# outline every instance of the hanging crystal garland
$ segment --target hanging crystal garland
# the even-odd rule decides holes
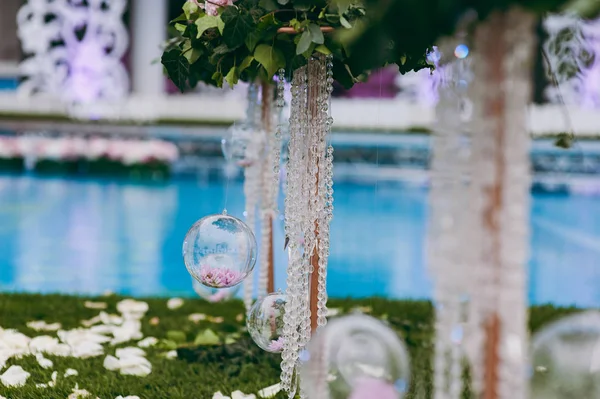
[[[245,207],[245,217],[246,223],[254,232],[256,228],[256,212],[260,201],[261,193],[260,177],[261,165],[259,162],[254,162],[247,165],[244,169],[244,183]],[[248,88],[248,102],[246,118],[246,122],[252,126],[256,127],[259,121],[257,119],[258,99],[258,87],[255,83],[251,83]],[[251,276],[244,281],[244,302],[247,312],[251,308],[253,299],[254,280]],[[227,139],[223,139],[224,154],[228,154],[225,148]],[[231,141],[230,146],[237,145]],[[244,148],[243,153],[245,157],[246,148]]]
[[[307,65],[294,71],[292,83],[292,97],[290,121],[290,139],[288,153],[285,208],[285,229],[289,260],[287,280],[287,301],[285,305],[281,374],[282,386],[293,399],[298,387],[297,370],[299,353],[308,343],[313,329],[326,324],[326,277],[329,240],[329,225],[332,215],[332,159],[333,149],[327,145],[327,137],[333,121],[330,116],[330,97],[333,90],[332,58],[321,55],[312,56]]]
[[[476,289],[471,295],[472,303],[477,305],[484,335],[482,355],[483,394],[486,399],[523,399],[527,397],[525,350],[527,339],[526,267],[527,261],[529,200],[530,196],[529,137],[527,129],[527,109],[531,94],[531,69],[535,39],[534,28],[535,16],[517,8],[504,12],[493,13],[479,25],[475,33],[475,58],[473,62],[474,82],[469,87],[469,94],[473,101],[471,202],[469,206],[474,214],[471,246],[478,249],[476,261],[477,275],[473,276]]]
[[[431,168],[431,188],[429,196],[431,213],[431,221],[429,237],[429,265],[435,285],[436,321],[435,361],[434,374],[436,399],[459,399],[463,390],[462,365],[466,354],[463,345],[467,331],[470,285],[464,275],[472,275],[473,263],[470,257],[470,242],[463,240],[470,231],[469,221],[471,213],[468,205],[468,163],[470,152],[467,123],[471,115],[472,105],[467,94],[467,88],[472,78],[468,51],[458,51],[464,44],[455,45],[455,40],[448,40],[440,46],[444,53],[443,58],[451,60],[445,65],[436,65],[438,88],[438,99],[433,144],[433,158]],[[428,58],[439,60],[441,55],[437,52]]]

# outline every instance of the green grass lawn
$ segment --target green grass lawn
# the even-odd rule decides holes
[[[8,389],[0,383],[0,395],[10,399],[65,399],[71,394],[75,384],[91,393],[93,398],[113,399],[119,396],[137,395],[142,399],[159,398],[182,399],[211,399],[216,390],[228,395],[236,389],[248,394],[278,383],[280,356],[265,353],[253,344],[244,330],[242,303],[237,301],[215,304],[195,299],[186,299],[183,306],[175,310],[166,308],[167,299],[141,299],[149,304],[149,311],[142,320],[143,337],[155,337],[162,340],[157,346],[145,349],[152,366],[152,373],[146,377],[124,376],[117,371],[106,370],[103,366],[105,356],[114,353],[117,347],[137,346],[135,341],[115,346],[105,345],[105,355],[88,359],[46,356],[55,363],[52,369],[42,369],[33,356],[10,360],[0,374],[13,364],[22,366],[31,375],[25,387]],[[395,301],[380,299],[330,300],[330,308],[340,308],[347,312],[359,307],[373,315],[387,320],[405,341],[410,351],[413,370],[409,398],[429,398],[431,393],[431,366],[433,326],[433,308],[429,302]],[[39,332],[26,327],[27,323],[34,320],[43,320],[49,323],[60,322],[63,329],[81,328],[81,321],[97,316],[101,310],[87,309],[83,303],[91,298],[51,295],[0,294],[0,328],[16,329],[30,337],[41,335],[57,336],[55,332]],[[576,310],[546,306],[534,308],[531,313],[530,325],[533,331],[548,322]],[[224,339],[237,342],[226,345],[194,345],[194,339],[208,328]],[[91,299],[108,303],[107,313],[117,313],[116,305],[123,297],[112,296]],[[59,372],[56,386],[49,388],[36,388],[35,383],[48,383],[54,370]],[[196,323],[188,319],[189,314],[202,313],[212,317]],[[176,346],[178,355],[175,359],[167,359],[164,354]],[[80,375],[63,378],[66,368],[76,369]],[[276,398],[285,398],[281,392]]]

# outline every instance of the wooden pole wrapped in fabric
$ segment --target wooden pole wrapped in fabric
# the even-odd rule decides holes
[[[483,365],[483,399],[525,399],[527,395],[525,356],[527,337],[526,269],[527,262],[530,175],[529,164],[529,140],[526,114],[531,95],[531,76],[534,42],[534,16],[520,9],[514,8],[504,12],[495,12],[479,25],[475,34],[475,58],[473,62],[474,80],[470,88],[473,102],[472,183],[473,194],[476,199],[474,209],[479,215],[476,230],[480,233],[481,249],[478,259],[478,281],[473,304],[478,308],[484,336]]]
[[[266,213],[262,216],[262,222],[265,226],[262,228],[268,233],[262,238],[267,241],[262,247],[267,252],[261,256],[267,256],[267,260],[266,281],[266,293],[271,293],[275,291],[274,276],[274,270],[273,219],[273,215]],[[262,96],[261,111],[261,115],[262,127],[267,136],[274,135],[275,131],[273,128],[273,85],[267,82],[262,82],[261,87]],[[270,157],[265,153],[265,160],[262,167],[266,169],[263,174],[263,183],[264,187],[263,191],[270,195],[268,189],[272,182],[272,166]],[[273,151],[268,146],[267,151]],[[267,142],[273,142],[273,140],[267,140]]]

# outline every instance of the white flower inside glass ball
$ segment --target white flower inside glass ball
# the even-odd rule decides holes
[[[202,285],[216,289],[227,289],[239,285],[252,271],[255,265],[257,256],[255,236],[250,228],[241,220],[230,215],[224,214],[209,215],[196,222],[187,233],[183,245],[183,255],[185,266],[192,277]]]
[[[287,300],[285,294],[277,292],[268,295],[254,304],[249,313],[247,320],[247,328],[251,337],[260,348],[268,352],[275,353],[279,353],[283,351],[284,344],[283,337],[284,321],[285,305]]]
[[[534,335],[532,340],[531,359],[531,399],[538,399],[600,398],[600,312],[594,311],[589,311],[566,317],[550,324]]]
[[[407,392],[410,374],[410,365],[408,352],[404,344],[393,330],[380,321],[372,317],[358,314],[333,320],[312,338],[307,348],[301,355],[300,379],[308,398],[321,397],[325,389],[331,399],[402,399]]]

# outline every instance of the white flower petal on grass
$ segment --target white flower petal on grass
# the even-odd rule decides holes
[[[342,313],[342,309],[340,308],[328,308],[327,311],[327,317],[334,317]]]
[[[48,324],[44,321],[43,320],[41,321],[32,321],[27,323],[27,327],[28,327],[36,331],[55,331],[59,330],[62,326],[61,323],[56,323]]]
[[[90,342],[99,344],[108,343],[111,339],[105,335],[87,329],[77,328],[79,329],[67,330],[69,331],[60,330],[57,334],[61,341],[71,346],[77,346],[80,344]]]
[[[95,309],[102,310],[107,308],[107,304],[104,302],[100,302],[86,301],[84,304],[85,307],[89,309]]]
[[[53,355],[58,356],[69,356],[71,353],[71,348],[66,344],[60,343],[58,339],[50,336],[39,336],[32,339],[29,344],[29,348],[32,354],[44,353]]]
[[[77,385],[76,386],[72,392],[67,398],[68,399],[80,399],[89,398],[91,395],[91,393],[84,389],[79,389]]]
[[[102,321],[99,315],[87,320],[82,320],[81,323],[84,327],[89,328],[101,322]]]
[[[35,356],[38,363],[43,369],[48,369],[53,367],[53,362],[50,360],[44,357],[41,353],[37,353]]]
[[[114,399],[141,399],[137,396],[130,396],[122,397],[124,396],[119,396]]]
[[[144,377],[148,375],[152,372],[152,370],[151,366],[144,364],[132,364],[125,367],[121,367],[120,373],[123,375],[129,375],[141,377]]]
[[[14,350],[19,353],[24,354],[28,353],[28,349],[29,343],[32,339],[25,335],[15,330],[11,329],[5,330],[0,330],[0,349],[10,349]]]
[[[141,331],[141,322],[138,320],[127,320],[120,326],[115,326],[112,332],[114,336],[113,340],[111,341],[111,345],[115,345],[119,344],[133,340],[138,340],[143,338],[143,335]]]
[[[274,385],[273,385],[263,389],[258,392],[258,395],[263,398],[269,398],[273,397],[278,394],[281,390],[281,384],[279,383]]]
[[[138,320],[144,317],[145,313],[148,311],[149,307],[146,302],[138,301],[131,299],[127,299],[120,301],[117,305],[117,310],[122,314],[125,319],[136,319]]]
[[[71,356],[77,358],[86,359],[88,358],[100,356],[104,354],[104,349],[102,345],[98,343],[89,341],[85,342],[82,342],[77,345],[72,347],[72,352]]]
[[[213,399],[232,399],[229,397],[224,395],[219,391],[215,393],[214,394],[212,398]]]
[[[106,325],[121,325],[123,322],[123,318],[117,315],[109,314],[105,312],[101,312],[99,315],[102,323]]]
[[[167,301],[167,308],[173,310],[177,309],[183,306],[184,302],[184,300],[180,298],[172,298]]]
[[[76,376],[78,375],[78,371],[74,369],[68,368],[65,372],[64,377],[67,378],[71,376]]]
[[[120,364],[119,359],[111,355],[108,355],[105,359],[103,364],[106,369],[112,371],[118,370],[120,368]]]
[[[172,350],[165,353],[164,352],[164,356],[168,359],[174,359],[178,357],[177,352],[176,350]]]
[[[34,386],[37,386],[35,387],[39,389],[44,388],[48,388],[48,385],[47,384],[39,383],[38,383]]]
[[[139,348],[135,347],[127,347],[125,348],[121,348],[116,350],[116,356],[120,359],[131,357],[143,357],[146,355],[145,351]]]
[[[159,341],[157,338],[153,337],[148,337],[138,342],[138,346],[142,348],[148,348],[156,345]]]
[[[20,366],[13,365],[3,373],[0,377],[0,381],[4,386],[9,387],[20,387],[24,386],[26,382],[30,375],[31,374],[27,372]]]
[[[95,325],[90,328],[90,332],[91,331],[98,334],[105,335],[112,335],[114,330],[115,326],[109,325],[99,324],[101,325]]]
[[[253,394],[246,394],[238,390],[231,393],[231,399],[256,399],[256,396]]]
[[[207,319],[207,315],[206,314],[198,313],[193,313],[195,314],[191,314],[188,316],[188,320],[193,321],[191,322],[197,323],[200,321],[206,320]]]

